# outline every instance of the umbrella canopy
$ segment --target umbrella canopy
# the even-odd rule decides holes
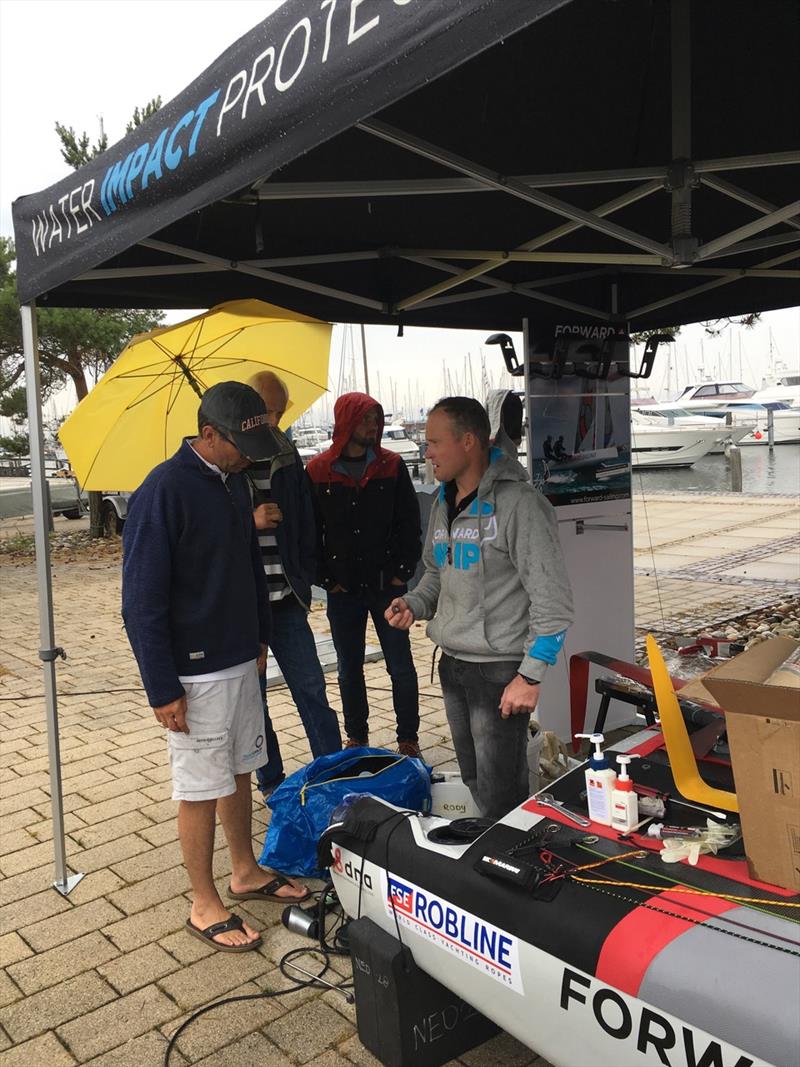
[[[174,453],[183,437],[196,433],[200,395],[214,383],[231,380],[246,382],[259,371],[272,370],[287,384],[290,401],[281,427],[290,426],[327,388],[331,325],[254,300],[224,303],[203,315],[135,337],[61,427],[59,435],[80,484],[87,490],[119,491],[136,489],[151,469]]]
[[[283,7],[238,41],[186,90],[116,146],[62,183],[14,204],[20,297],[54,305],[183,307],[249,295],[330,320],[519,330],[523,316],[536,324],[626,322],[636,330],[794,305],[800,290],[800,111],[797,107],[800,7],[795,0],[426,0],[320,5],[318,0],[287,0]]]

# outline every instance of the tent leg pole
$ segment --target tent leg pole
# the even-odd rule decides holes
[[[40,634],[39,656],[43,664],[45,702],[47,727],[55,873],[54,888],[66,896],[84,875],[67,873],[56,688],[55,661],[58,655],[64,656],[63,650],[55,647],[48,527],[49,507],[44,466],[44,452],[37,330],[34,304],[21,306],[22,330],[29,430]]]

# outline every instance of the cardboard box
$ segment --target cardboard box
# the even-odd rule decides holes
[[[708,673],[702,683],[726,713],[727,728],[745,848],[752,877],[765,882],[800,891],[800,690],[763,684],[765,680],[799,646],[797,641],[779,637],[758,644]]]

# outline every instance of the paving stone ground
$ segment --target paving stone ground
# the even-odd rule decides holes
[[[86,875],[66,899],[53,890],[49,764],[38,647],[38,613],[34,566],[1,566],[0,700],[0,1067],[31,1067],[88,1064],[98,1067],[159,1067],[168,1039],[188,1013],[216,998],[279,988],[285,983],[276,966],[284,951],[300,943],[280,925],[281,904],[255,902],[247,910],[264,934],[261,950],[242,956],[217,954],[182,931],[189,908],[188,882],[181,863],[163,736],[147,706],[119,617],[119,562],[104,560],[54,564],[55,635],[69,656],[57,669],[66,843],[70,865]],[[793,537],[800,531],[800,507],[782,498],[658,497],[635,507],[636,612],[639,629],[737,613],[798,584]],[[276,999],[244,1002],[202,1018],[179,1041],[173,1064],[210,1067],[375,1064],[358,1041],[352,1008],[333,992],[310,991]],[[423,751],[436,767],[456,768],[438,683],[430,683],[431,648],[420,625],[413,630],[413,648],[420,679]],[[271,690],[272,717],[280,735],[288,772],[310,758],[305,738],[287,691]],[[373,743],[391,746],[394,736],[389,683],[381,662],[367,665]],[[463,1063],[548,1067],[536,1054],[505,1034],[463,1058]],[[222,834],[218,836],[214,874],[223,889],[231,868]],[[259,852],[268,813],[254,801],[254,836]],[[340,708],[335,676],[327,675],[330,703]],[[314,629],[327,631],[323,608],[312,614]],[[776,567],[751,569],[770,560]]]

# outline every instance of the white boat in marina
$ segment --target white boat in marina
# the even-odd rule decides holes
[[[773,376],[773,382],[764,385],[753,395],[752,399],[763,404],[778,402],[786,404],[791,408],[800,408],[800,371],[782,372]]]
[[[746,427],[746,432],[735,442],[743,446],[768,444],[769,438],[768,426],[769,412],[773,412],[774,444],[794,444],[800,442],[800,373],[785,373],[775,377],[773,382],[757,392],[741,382],[725,382],[707,381],[687,386],[673,403],[690,414],[724,421],[731,433]]]
[[[631,410],[631,464],[634,469],[689,467],[719,445],[724,436],[725,427],[713,426],[685,426],[671,425],[660,415],[647,415],[637,410]]]
[[[711,454],[722,454],[733,444],[738,445],[744,437],[753,432],[757,426],[757,421],[754,417],[746,421],[742,419],[735,425],[719,418],[705,415],[687,410],[674,403],[662,403],[652,402],[645,405],[632,405],[632,410],[642,415],[655,417],[654,425],[659,425],[658,420],[663,420],[662,425],[673,426],[689,429],[715,429],[720,437],[710,451]],[[726,424],[720,428],[720,420]]]

